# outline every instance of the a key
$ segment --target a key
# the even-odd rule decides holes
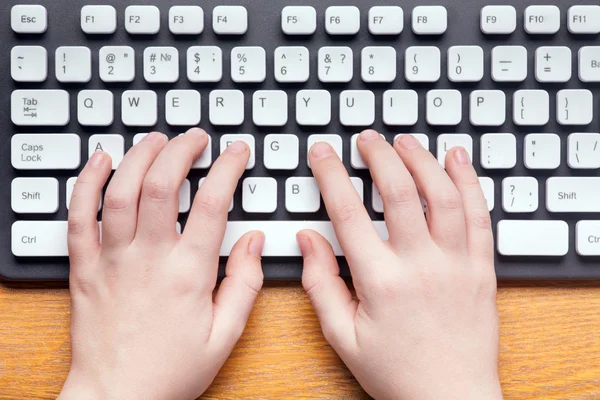
[[[296,121],[299,125],[306,126],[325,126],[329,124],[331,120],[331,95],[329,91],[323,90],[301,90],[297,92],[296,99]]]
[[[486,177],[480,177],[479,180],[480,185],[488,206],[488,210],[491,212],[495,207],[495,185],[493,179]]]
[[[11,208],[13,212],[21,214],[50,214],[55,213],[58,209],[58,180],[55,178],[15,178],[11,184]]]
[[[403,31],[404,25],[404,13],[401,7],[397,6],[375,6],[370,8],[368,16],[369,25],[369,32],[374,35],[398,35]]]
[[[175,83],[179,78],[179,54],[177,49],[173,47],[149,47],[144,50],[143,56],[144,62],[144,79],[150,83]]]
[[[593,119],[593,97],[592,92],[586,89],[574,90],[563,89],[557,92],[556,101],[556,117],[559,124],[564,125],[587,125],[591,123]]]
[[[458,125],[462,119],[462,96],[459,90],[431,90],[427,92],[426,99],[426,119],[429,125],[438,125],[449,126]]]
[[[317,16],[315,8],[310,6],[287,6],[282,9],[281,22],[282,31],[287,35],[311,35],[316,31],[317,25]]]
[[[480,158],[481,166],[486,169],[510,169],[515,167],[517,162],[517,144],[515,135],[511,133],[491,133],[482,135],[480,141]]]
[[[548,211],[562,213],[596,213],[600,212],[600,203],[598,200],[600,196],[600,177],[549,177],[546,182],[546,207]]]
[[[61,90],[14,90],[11,95],[11,119],[14,124],[18,126],[66,126],[70,120],[70,101],[68,92]]]
[[[600,256],[600,221],[596,220],[591,220],[587,221],[579,221],[576,226],[576,251],[581,256]]]
[[[90,81],[92,76],[92,61],[91,52],[89,48],[81,46],[64,46],[57,48],[55,55],[55,67],[56,77],[59,82],[72,82],[85,83]]]
[[[470,109],[469,114],[471,124],[475,126],[500,126],[504,124],[506,119],[506,96],[504,92],[500,90],[477,90],[470,93]]]
[[[160,11],[158,7],[154,6],[134,6],[136,5],[126,7],[125,12],[125,29],[130,34],[136,34],[153,35],[158,33],[160,29]]]
[[[11,49],[11,56],[10,60],[11,64],[11,76],[14,81],[19,82],[42,82],[46,80],[48,75],[48,59],[47,50],[41,46],[16,46]]]
[[[230,202],[229,209],[228,207],[228,212],[231,212],[233,210],[234,206],[234,199],[232,198]],[[200,189],[200,188],[204,182],[205,182],[206,178],[201,178],[199,181],[198,188],[198,192]]]
[[[360,29],[360,12],[358,8],[354,6],[331,6],[326,9],[325,16],[325,26],[326,32],[330,35],[356,35]]]
[[[309,177],[291,177],[286,180],[285,187],[285,204],[286,210],[290,213],[314,213],[320,210],[321,200],[320,190],[315,178]]]
[[[441,54],[439,48],[432,46],[413,46],[407,48],[405,52],[405,79],[409,82],[413,83],[420,82],[436,82],[440,79],[441,73]]]
[[[157,103],[157,96],[156,92],[148,90],[132,90],[123,92],[121,102],[121,116],[123,124],[127,126],[152,126],[156,125],[158,116]]]
[[[396,55],[396,51],[393,47],[387,46],[374,46],[370,47],[366,47],[362,50],[361,57],[361,77],[364,82],[383,82],[387,83],[392,82],[396,79],[396,66],[397,60]]]
[[[553,34],[559,31],[560,25],[560,10],[557,6],[545,5],[536,5],[534,6],[529,6],[525,9],[524,16],[524,28],[527,33],[532,34]]]
[[[388,90],[383,93],[383,121],[386,125],[395,126],[410,126],[416,124],[418,120],[418,96],[416,91],[412,90]]]
[[[373,124],[375,120],[375,96],[373,92],[368,90],[347,90],[340,93],[340,108],[339,113],[340,119],[340,123],[345,126],[369,126]]]
[[[124,139],[122,135],[114,134],[95,134],[90,136],[88,147],[88,156],[90,159],[94,152],[101,151],[108,153],[111,157],[112,161],[112,169],[116,170],[124,156]]]
[[[219,35],[243,35],[247,32],[248,26],[248,13],[246,8],[242,6],[218,6],[214,8],[212,22],[214,32]]]
[[[266,53],[264,48],[256,46],[249,46],[247,47],[235,47],[231,53],[231,76],[233,81],[237,83],[255,82],[256,83],[263,82],[266,78]]]
[[[318,77],[321,82],[335,82],[342,83],[351,82],[353,75],[353,52],[351,48],[347,47],[323,47],[319,49],[318,56]]]
[[[579,72],[578,70],[579,79],[583,82],[600,82],[600,46],[584,46],[579,49],[578,58]]]
[[[333,134],[313,134],[308,136],[307,143],[307,162],[310,169],[310,162],[308,156],[310,152],[313,145],[318,142],[325,142],[329,144],[334,150],[337,154],[341,161],[343,158],[343,145],[341,136]]]
[[[437,158],[441,165],[445,168],[446,154],[453,148],[459,146],[463,147],[466,151],[469,156],[469,160],[473,160],[473,140],[471,136],[467,134],[457,133],[453,133],[451,134],[439,134],[437,141]]]
[[[568,159],[567,159],[569,167],[575,169],[596,169],[600,168],[600,133],[571,133],[568,138]]]
[[[11,232],[11,250],[13,255],[17,257],[63,257],[68,255],[67,236],[68,228],[67,221],[17,221],[12,225]]]
[[[246,166],[246,170],[254,169],[255,163],[255,139],[253,135],[245,134],[226,134],[221,136],[220,143],[220,153],[222,153],[226,150],[228,146],[237,141],[241,141],[245,142],[248,146],[250,150],[250,156]]]
[[[71,200],[77,179],[77,177],[71,177],[67,180],[66,187],[66,209],[69,210]],[[98,205],[98,211],[100,211],[102,207],[102,204],[103,196],[100,196],[100,197]]]
[[[571,77],[571,51],[568,47],[560,46],[546,46],[536,49],[535,56],[535,70],[536,80],[539,82],[567,82]]]
[[[87,5],[81,8],[81,28],[84,33],[94,35],[107,34],[105,35],[113,34],[117,28],[117,13],[115,7],[108,5]]]
[[[199,92],[195,90],[169,90],[165,96],[165,118],[168,124],[174,126],[194,126],[199,124],[201,120],[201,96]]]
[[[547,124],[549,121],[549,93],[543,90],[517,90],[513,96],[513,120],[515,124],[522,126],[539,126]]]
[[[208,134],[208,142],[206,147],[199,158],[197,159],[192,166],[192,169],[207,169],[211,167],[212,161],[212,137]]]
[[[11,28],[15,33],[24,34],[39,34],[44,33],[47,29],[47,11],[44,6],[40,5],[26,4],[28,5],[16,5],[11,8]]]
[[[274,72],[276,81],[282,83],[287,83],[291,82],[298,83],[308,81],[310,73],[310,63],[309,52],[306,47],[298,46],[287,46],[276,48],[274,56]]]
[[[135,53],[132,47],[126,46],[103,46],[99,52],[99,71],[100,79],[104,82],[132,82],[135,77]]]
[[[190,211],[191,205],[191,185],[189,180],[185,179],[179,189],[178,194],[178,213],[186,213]]]
[[[573,34],[596,34],[600,33],[600,6],[596,5],[576,5],[570,7],[567,14],[568,28],[569,32]]]
[[[503,5],[489,5],[482,8],[480,16],[480,25],[481,31],[485,34],[492,35],[496,34],[507,35],[512,33],[516,30],[517,18],[517,14],[515,9],[513,6]]]
[[[73,170],[79,168],[81,161],[81,141],[78,135],[70,133],[64,134],[53,134],[43,133],[41,134],[17,134],[12,136],[11,141],[11,163],[13,167],[18,170]]]
[[[78,93],[77,102],[77,112],[79,124],[85,126],[110,126],[114,121],[114,97],[112,92],[107,90],[83,90]]]
[[[502,198],[504,211],[508,213],[533,213],[538,209],[539,203],[538,182],[536,178],[530,177],[507,177],[502,182]]]
[[[495,46],[492,50],[492,65],[491,69],[492,79],[497,82],[521,82],[525,80],[527,76],[527,49],[522,46]]]
[[[372,184],[372,193],[371,204],[374,211],[381,214],[385,212],[384,211],[383,200],[379,191],[374,182]]]
[[[204,10],[199,6],[172,6],[169,11],[169,29],[172,34],[179,35],[198,35],[204,31]]]
[[[529,134],[525,136],[524,143],[524,164],[529,169],[555,169],[559,167],[561,162],[561,143],[560,138],[557,134]]]
[[[453,46],[448,49],[448,77],[451,82],[479,82],[483,78],[484,70],[484,56],[483,49],[479,46]]]
[[[358,194],[360,198],[361,202],[365,203],[364,202],[364,183],[362,179],[358,177],[350,177],[351,182]]]
[[[222,126],[225,125],[234,126],[243,124],[244,118],[244,95],[242,91],[238,90],[214,90],[210,92],[209,99],[209,118],[212,125]]]
[[[286,124],[288,119],[288,97],[286,92],[282,90],[261,90],[254,92],[253,97],[252,109],[253,111],[253,121],[256,126],[282,126]]]
[[[358,170],[363,169],[369,169],[362,157],[359,151],[358,147],[357,142],[359,138],[360,134],[355,134],[351,137],[350,158],[350,163],[353,168]],[[381,135],[383,140],[385,140],[385,136]]]
[[[447,11],[445,7],[441,6],[416,6],[412,12],[412,29],[414,34],[421,35],[441,35],[447,30]]]
[[[569,227],[566,222],[557,220],[501,220],[497,226],[497,241],[496,239],[498,253],[504,256],[553,256],[558,257],[566,255],[569,250]]]
[[[293,170],[297,168],[299,164],[299,140],[296,135],[288,134],[269,134],[265,136],[263,150],[264,158],[263,162],[266,169],[273,170]]]
[[[253,177],[244,179],[242,186],[242,207],[245,212],[250,213],[272,213],[276,211],[277,207],[277,181],[273,178],[270,177],[260,178]]]
[[[222,52],[221,48],[214,46],[192,46],[187,51],[187,77],[190,82],[219,82],[222,78],[223,73],[222,56]]]

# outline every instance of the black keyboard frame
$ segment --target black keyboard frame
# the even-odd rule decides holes
[[[10,164],[10,137],[16,133],[78,133],[82,141],[82,165],[87,159],[87,143],[90,135],[96,133],[123,134],[128,149],[135,133],[148,131],[148,128],[131,129],[124,126],[120,119],[120,94],[127,89],[151,89],[158,93],[159,121],[154,129],[174,136],[186,129],[167,126],[164,116],[164,95],[168,89],[196,89],[202,94],[202,126],[212,135],[213,160],[219,152],[219,135],[226,133],[253,133],[256,138],[257,164],[245,176],[274,176],[278,182],[278,210],[270,215],[246,214],[241,209],[241,192],[237,191],[231,220],[327,220],[323,205],[318,214],[290,215],[285,210],[283,189],[286,176],[312,176],[306,164],[306,139],[310,133],[338,133],[344,138],[344,162],[351,174],[365,179],[365,205],[373,219],[382,219],[382,215],[374,213],[371,206],[371,181],[368,171],[355,171],[350,166],[350,136],[360,130],[343,127],[338,120],[339,92],[348,89],[371,89],[376,94],[376,122],[372,127],[382,132],[390,143],[396,133],[426,132],[431,140],[430,150],[436,151],[436,138],[439,133],[469,133],[474,138],[474,163],[481,176],[491,176],[495,182],[495,208],[492,212],[494,227],[500,219],[560,219],[568,222],[570,231],[570,252],[564,257],[532,258],[509,258],[496,256],[496,271],[499,279],[569,279],[576,280],[600,278],[600,257],[579,257],[575,251],[575,223],[580,220],[600,220],[600,213],[582,214],[550,214],[545,207],[545,179],[550,176],[599,176],[600,170],[574,171],[566,165],[567,135],[572,132],[599,132],[600,84],[584,84],[578,80],[577,52],[581,46],[600,45],[599,35],[571,35],[567,28],[567,10],[572,5],[598,5],[592,0],[567,1],[549,0],[510,1],[496,0],[495,5],[511,4],[517,9],[517,30],[511,35],[486,36],[480,32],[479,11],[488,3],[483,0],[437,0],[429,3],[418,0],[393,1],[323,0],[319,1],[217,0],[192,1],[136,0],[133,5],[157,5],[161,11],[161,29],[157,35],[132,36],[124,29],[124,11],[129,2],[106,0],[99,3],[113,5],[117,10],[118,26],[116,34],[89,36],[80,29],[80,11],[83,6],[96,3],[88,0],[5,0],[0,3],[2,49],[0,63],[0,129],[3,133],[0,137],[0,182],[4,188],[0,195],[0,258],[0,277],[9,280],[29,280],[48,281],[68,279],[68,258],[17,258],[12,255],[10,246],[11,226],[15,220],[66,220],[65,195],[66,180],[79,171],[15,171]],[[52,128],[16,127],[10,121],[10,94],[14,89],[65,89],[71,94],[71,122],[65,127]],[[57,177],[60,184],[60,209],[55,215],[16,215],[10,208],[10,184],[15,177],[47,177]],[[562,165],[555,171],[529,171],[523,165],[523,138],[525,133],[557,132],[562,138]],[[479,135],[489,132],[512,132],[518,137],[518,165],[512,170],[485,171],[479,166]],[[115,123],[105,128],[81,127],[77,121],[76,94],[82,89],[109,89],[115,93]],[[533,176],[540,179],[540,206],[533,214],[507,214],[501,208],[501,181],[504,176]],[[60,84],[54,76],[54,52],[58,46],[87,45],[92,51],[93,80],[86,84]],[[593,123],[580,127],[562,127],[555,120],[555,94],[562,88],[589,89],[595,94]],[[429,127],[424,118],[426,90],[458,87],[463,95],[463,120],[457,127]],[[98,50],[104,45],[129,45],[136,50],[136,78],[132,84],[104,84],[98,76]],[[573,72],[571,80],[564,84],[540,84],[534,78],[534,53],[537,46],[570,46],[573,56]],[[42,45],[49,51],[48,78],[44,83],[15,83],[10,76],[10,49],[16,45]],[[360,79],[360,51],[364,46],[393,45],[398,51],[398,77],[392,84],[366,84]],[[485,54],[485,73],[482,82],[454,84],[447,79],[446,52],[451,45],[481,45]],[[497,45],[524,45],[528,50],[528,77],[524,83],[500,84],[492,81],[490,71],[490,50]],[[507,121],[500,127],[472,127],[469,121],[468,107],[469,93],[477,89],[503,89],[507,96]],[[262,142],[266,133],[293,133],[300,137],[300,167],[293,172],[267,171],[262,164]],[[289,121],[281,128],[257,128],[252,123],[251,110],[252,92],[259,89],[283,89],[289,93]],[[519,127],[512,123],[512,92],[524,88],[548,90],[550,97],[550,122],[544,127]],[[438,46],[442,53],[442,72],[440,81],[430,84],[409,84],[404,78],[404,48],[417,45]],[[332,97],[332,122],[326,127],[305,129],[295,123],[295,92],[305,88],[330,90]],[[317,77],[317,50],[326,45],[348,45],[354,50],[354,77],[350,84],[322,84]],[[382,123],[381,96],[386,89],[410,89],[419,93],[419,122],[413,127],[388,127]],[[310,80],[304,84],[280,84],[275,81],[273,71],[273,54],[276,46],[302,45],[310,49]],[[260,84],[233,84],[229,71],[230,51],[234,46],[263,46],[267,54],[267,80]],[[185,55],[187,48],[194,45],[217,45],[223,49],[223,79],[217,83],[191,83],[187,80]],[[173,46],[179,49],[180,78],[175,84],[149,84],[143,80],[142,50],[149,46]],[[208,97],[210,90],[240,88],[245,92],[245,122],[239,127],[212,127],[209,122]],[[10,25],[10,10],[14,4],[43,4],[48,12],[48,30],[42,35],[19,35],[12,32]],[[444,5],[448,11],[448,29],[444,35],[427,37],[413,35],[409,16],[416,5]],[[218,36],[212,30],[212,11],[216,5],[244,5],[249,11],[249,31],[244,36]],[[168,30],[168,11],[171,5],[201,5],[205,14],[205,30],[200,36],[174,36]],[[324,17],[326,8],[333,5],[357,5],[361,12],[361,30],[356,36],[332,37],[325,32]],[[375,5],[400,5],[404,11],[404,31],[398,36],[380,37],[369,34],[367,17],[369,8]],[[281,9],[287,5],[311,5],[317,9],[317,32],[311,36],[288,37],[281,30]],[[524,8],[529,5],[558,5],[561,11],[561,27],[556,35],[527,35],[523,26]],[[303,261],[299,258],[264,258],[263,264],[265,279],[300,279]],[[198,181],[207,172],[194,170],[190,174],[192,193],[196,192]],[[342,275],[350,276],[345,261],[340,257]],[[219,268],[222,277],[225,258]],[[181,215],[180,222],[185,223],[186,215]]]

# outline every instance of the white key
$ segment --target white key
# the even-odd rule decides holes
[[[426,99],[426,119],[429,125],[442,125],[447,126],[458,125],[462,119],[462,96],[460,91],[456,90],[431,90],[427,92]]]
[[[301,90],[297,92],[296,99],[296,120],[299,125],[308,126],[324,126],[329,124],[331,120],[331,93],[325,90]]]
[[[577,169],[596,169],[600,168],[600,148],[599,144],[600,140],[600,133],[571,133],[568,138],[568,164],[570,168]]]
[[[135,135],[134,136],[132,142],[132,143],[134,146],[143,140],[148,134],[146,133],[139,133]]]
[[[561,144],[560,137],[555,134],[529,134],[525,136],[524,145],[524,164],[529,169],[555,169],[559,167],[561,162]]]
[[[383,199],[382,198],[380,193],[375,184],[376,183],[372,183],[372,197],[371,201],[373,210],[377,213],[384,213]]]
[[[396,78],[397,71],[396,66],[397,60],[396,55],[396,51],[393,47],[387,46],[364,47],[361,54],[361,77],[364,82],[393,82]]]
[[[79,168],[81,161],[81,142],[79,136],[75,134],[17,134],[12,136],[11,141],[11,163],[13,167],[18,170],[70,170]]]
[[[286,124],[288,119],[288,97],[286,92],[281,90],[260,90],[253,93],[253,121],[256,126],[282,126]]]
[[[248,146],[250,150],[250,156],[246,166],[246,170],[254,168],[255,164],[255,139],[253,135],[247,134],[226,134],[221,136],[220,141],[220,152],[221,154],[225,151],[228,146],[237,141],[241,141],[245,142]]]
[[[189,180],[185,179],[182,184],[178,192],[178,213],[186,213],[190,211],[191,205],[191,185]]]
[[[155,6],[128,6],[125,10],[125,29],[130,34],[145,34],[150,35],[157,34],[160,29],[160,10]]]
[[[233,210],[234,206],[234,199],[232,198],[230,202],[230,203],[229,207],[228,212],[231,212]],[[198,185],[198,190],[200,190],[200,188],[204,182],[205,182],[206,178],[201,178]]]
[[[67,180],[66,187],[66,209],[69,210],[71,200],[74,189],[77,179],[77,177],[72,177]],[[103,196],[100,196],[99,202],[98,205],[98,211],[100,211],[102,207],[102,204]]]
[[[340,123],[345,126],[368,126],[373,124],[375,120],[375,96],[373,92],[368,90],[347,90],[340,93],[340,109],[339,111]]]
[[[83,90],[78,93],[77,102],[78,121],[80,125],[87,126],[110,126],[114,121],[114,98],[113,93],[107,90]]]
[[[504,124],[506,120],[506,96],[504,92],[500,90],[477,90],[470,93],[470,109],[469,114],[471,124],[475,126],[500,126]]]
[[[488,5],[483,7],[481,11],[480,25],[481,31],[485,34],[511,34],[516,30],[517,16],[515,8],[511,6]]]
[[[55,55],[55,65],[56,77],[59,82],[77,82],[81,83],[90,82],[92,75],[92,63],[91,52],[89,48],[81,46],[65,46],[57,48]]]
[[[567,223],[563,221],[525,220],[501,220],[497,226],[497,249],[500,254],[506,256],[563,256],[567,254],[569,250],[569,227]]]
[[[214,90],[210,92],[209,99],[209,116],[211,124],[220,126],[225,125],[229,125],[233,126],[242,124],[244,120],[244,95],[242,91],[238,90]]]
[[[158,115],[157,104],[157,96],[156,92],[148,90],[132,90],[123,92],[121,102],[121,116],[123,124],[127,126],[154,126],[157,122]]]
[[[107,5],[87,5],[81,8],[81,28],[84,33],[89,34],[113,34],[117,28],[117,15],[116,10],[113,6]]]
[[[173,47],[149,47],[144,50],[143,58],[144,60],[144,77],[147,83],[175,83],[179,78],[179,55],[177,49]]]
[[[297,46],[276,47],[274,58],[274,71],[276,81],[281,83],[292,82],[298,83],[308,81],[310,73],[310,63],[309,52],[307,47]]]
[[[533,213],[538,209],[539,203],[538,182],[536,178],[530,177],[507,177],[502,182],[502,190],[503,208],[506,213]]]
[[[231,76],[233,81],[237,83],[248,82],[263,82],[266,78],[266,53],[264,48],[256,46],[251,46],[247,47],[235,47],[231,53]]]
[[[321,82],[335,82],[340,83],[351,82],[353,75],[353,52],[351,48],[347,47],[323,47],[319,49],[318,56],[318,77]]]
[[[483,78],[484,70],[484,56],[483,49],[479,46],[453,46],[448,49],[448,77],[451,82],[479,82]]]
[[[480,141],[480,156],[481,166],[486,169],[510,169],[515,167],[517,162],[517,144],[515,135],[510,133],[492,133],[482,135]]]
[[[600,256],[600,221],[596,220],[594,221],[579,221],[576,226],[576,251],[581,256]]]
[[[174,126],[194,126],[199,124],[201,120],[201,96],[199,92],[195,90],[171,90],[166,93],[165,100],[165,116],[167,124]]]
[[[429,142],[429,138],[426,134],[420,133],[411,133],[412,136],[420,143],[422,147],[429,151],[430,149]],[[400,137],[404,135],[405,134],[396,134],[394,138],[394,143]]]
[[[264,167],[270,170],[293,170],[297,168],[299,164],[299,140],[297,136],[290,134],[269,134],[265,136],[263,149],[264,155]]]
[[[573,212],[582,213],[596,213],[600,212],[600,182],[600,177],[549,177],[546,182],[546,207],[549,212],[564,212],[569,213]]]
[[[593,119],[593,97],[592,92],[586,89],[580,90],[570,90],[564,89],[557,92],[556,103],[557,122],[562,125],[587,125],[591,123]]]
[[[38,46],[16,46],[11,49],[11,76],[14,81],[21,82],[42,82],[46,80],[48,75],[48,58],[47,51],[44,47]]]
[[[579,79],[583,82],[600,82],[600,46],[585,46],[580,48],[578,54],[578,58],[579,72],[578,70]]]
[[[402,8],[398,6],[375,6],[370,8],[368,17],[369,25],[369,32],[374,35],[398,35],[403,31],[404,25],[404,14]]]
[[[311,35],[316,31],[317,25],[317,17],[315,8],[310,6],[287,6],[283,8],[281,16],[281,23],[282,31],[287,35]]]
[[[37,213],[46,214],[55,213],[58,209],[58,180],[54,178],[15,178],[11,184],[11,207],[13,212],[23,214]]]
[[[447,30],[447,11],[445,7],[441,6],[416,6],[412,12],[412,29],[414,34],[421,35],[441,35]]]
[[[246,8],[242,6],[216,6],[213,11],[213,29],[216,34],[221,35],[242,35],[246,33],[248,28],[248,13]]]
[[[360,134],[354,134],[351,138],[350,156],[350,160],[351,166],[355,169],[368,169],[368,167],[364,161],[360,153],[358,148],[357,141],[359,138]],[[386,140],[384,136],[381,134],[382,140]]]
[[[532,34],[553,34],[559,31],[560,25],[560,10],[557,6],[543,5],[537,6],[529,6],[525,9],[524,16],[524,28],[527,33]]]
[[[487,177],[480,177],[479,180],[480,185],[488,206],[488,210],[491,212],[495,206],[495,187],[494,182],[491,178]]]
[[[432,46],[413,46],[407,48],[405,52],[405,77],[408,82],[436,82],[440,79],[441,71],[441,54],[439,48]]]
[[[525,47],[521,46],[495,46],[492,50],[492,68],[491,66],[492,79],[497,82],[521,82],[525,80],[527,76],[527,51]]]
[[[600,33],[600,6],[596,5],[576,5],[570,7],[568,11],[567,22],[568,20],[568,29],[571,34],[596,34]]]
[[[68,256],[67,236],[68,228],[67,221],[15,221],[11,228],[11,250],[13,255],[17,257],[64,257]]]
[[[410,126],[416,124],[418,120],[418,96],[416,91],[412,90],[388,90],[383,93],[383,121],[386,125],[395,126]]]
[[[571,51],[568,47],[560,46],[547,46],[537,48],[535,54],[535,70],[536,80],[539,82],[567,82],[571,77]]]
[[[327,33],[331,35],[354,35],[358,33],[360,29],[360,12],[358,8],[354,6],[331,6],[326,9],[325,18],[325,28]]]
[[[359,195],[361,202],[364,202],[364,183],[361,178],[357,177],[350,177],[351,182],[355,189]]]
[[[135,77],[135,53],[132,47],[126,46],[103,46],[99,52],[99,71],[100,79],[104,82],[132,82]]]
[[[321,201],[320,189],[315,178],[309,177],[291,177],[286,180],[285,199],[285,204],[286,210],[290,213],[315,213],[320,209]]]
[[[204,12],[202,8],[198,6],[172,6],[169,11],[169,28],[171,33],[177,35],[198,35],[204,31]]]
[[[112,162],[112,169],[116,170],[124,156],[124,139],[122,135],[112,134],[95,134],[90,136],[88,147],[88,156],[90,159],[95,151],[102,151],[107,153],[111,156]]]
[[[205,149],[202,153],[200,157],[196,160],[192,166],[192,169],[207,169],[211,166],[212,162],[212,137],[208,134],[208,143]]]
[[[277,181],[273,178],[268,177],[268,178],[245,178],[242,185],[242,206],[244,211],[248,213],[272,213],[276,211],[277,207]]]
[[[221,48],[214,46],[192,46],[187,51],[187,77],[190,82],[219,82],[222,78],[223,73],[222,56],[222,52]]]
[[[334,150],[337,154],[341,161],[343,158],[343,145],[341,136],[333,134],[313,134],[308,136],[307,145],[307,163],[310,169],[310,162],[308,158],[308,154],[309,154],[313,145],[318,142],[325,142],[329,144]]]
[[[64,126],[68,124],[70,120],[70,104],[68,92],[61,90],[14,90],[11,95],[11,119],[14,124],[18,126]]]
[[[467,134],[453,133],[449,134],[439,134],[437,141],[437,158],[441,165],[445,168],[446,155],[452,148],[460,146],[464,148],[469,156],[470,160],[474,159],[473,158],[473,140],[471,136]]]
[[[41,5],[16,5],[11,8],[11,28],[15,33],[28,34],[37,34],[44,33],[47,28],[47,11],[45,7]]]
[[[543,90],[517,90],[513,96],[513,119],[515,124],[522,126],[539,126],[547,124],[549,121],[549,93]]]

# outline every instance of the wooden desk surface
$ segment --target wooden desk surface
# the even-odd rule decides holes
[[[512,283],[502,285],[498,294],[501,328],[500,372],[505,399],[600,399],[600,283],[581,284],[559,283],[535,287]],[[267,284],[261,294],[243,337],[206,395],[205,399],[277,399],[281,398],[358,399],[367,397],[324,339],[309,301],[298,284]],[[0,285],[0,399],[52,399],[57,395],[69,369],[69,298],[67,289],[47,287],[42,289]]]

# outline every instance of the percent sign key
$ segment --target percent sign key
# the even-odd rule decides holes
[[[231,74],[234,82],[263,82],[266,78],[266,51],[261,47],[239,47],[232,50]]]

